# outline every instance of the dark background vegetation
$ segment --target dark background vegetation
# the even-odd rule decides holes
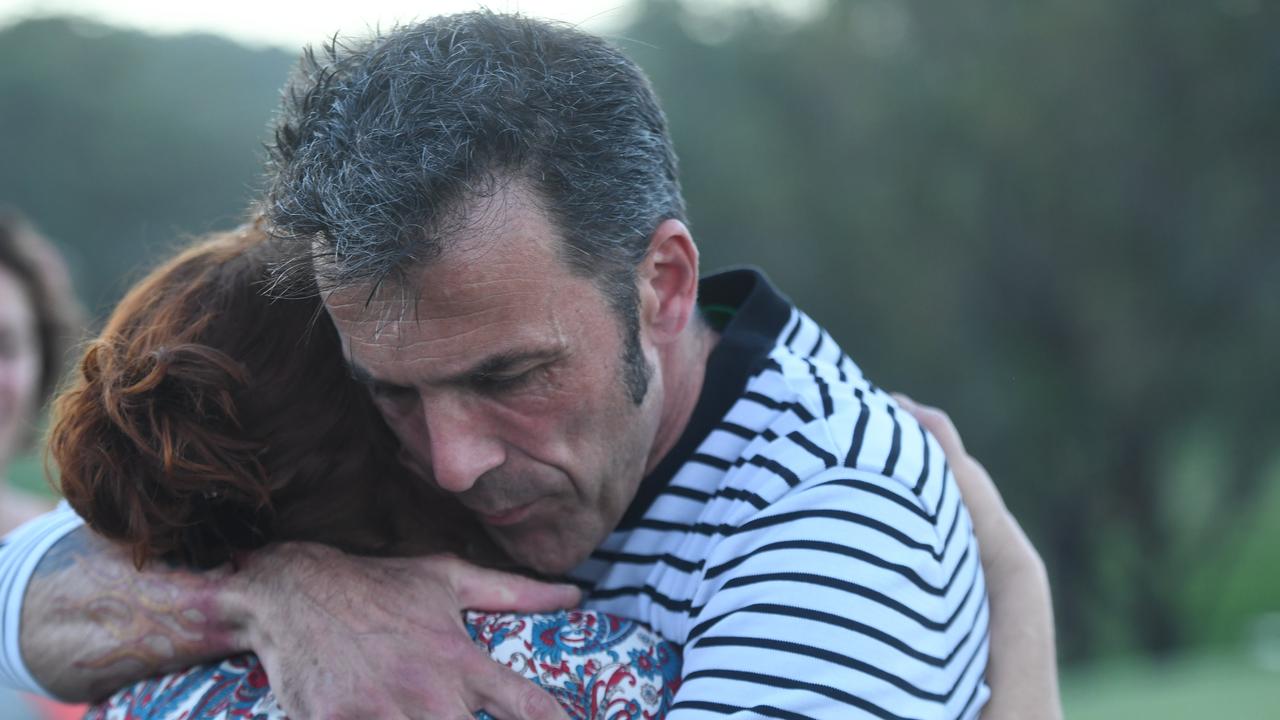
[[[1035,3],[833,0],[819,17],[797,22],[761,12],[708,13],[668,0],[650,0],[616,40],[648,70],[663,97],[682,158],[686,192],[705,267],[756,263],[837,336],[871,378],[951,410],[973,453],[984,460],[1047,560],[1054,585],[1063,661],[1240,645],[1263,614],[1280,610],[1280,372],[1280,5],[1260,1],[1056,0]],[[260,185],[261,143],[293,55],[204,36],[160,37],[49,18],[0,29],[0,202],[20,207],[69,252],[84,296],[100,317],[141,269],[189,235],[237,223]]]

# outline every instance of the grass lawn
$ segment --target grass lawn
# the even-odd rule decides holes
[[[1101,720],[1158,718],[1162,720],[1248,720],[1280,717],[1280,670],[1268,670],[1245,653],[1235,655],[1209,655],[1191,656],[1159,663],[1144,660],[1112,661],[1064,672],[1061,680],[1066,720]]]

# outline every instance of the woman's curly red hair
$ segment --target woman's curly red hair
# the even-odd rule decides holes
[[[270,298],[265,292],[273,265],[285,257],[258,226],[249,225],[198,242],[149,274],[122,299],[99,337],[90,344],[69,387],[56,399],[49,448],[59,469],[63,494],[75,510],[101,535],[129,544],[138,565],[157,557],[210,567],[272,540],[301,539],[325,541],[356,551],[381,553],[403,539],[405,509],[438,509],[442,500],[427,498],[396,459],[398,446],[365,391],[354,382],[342,358],[340,341],[313,287]]]

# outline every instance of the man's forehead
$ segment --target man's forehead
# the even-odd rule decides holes
[[[500,374],[515,368],[552,361],[567,355],[569,343],[562,334],[475,333],[463,338],[408,338],[385,331],[381,335],[371,338],[343,335],[344,354],[356,378],[367,382],[372,380],[406,386],[467,383],[477,377]]]
[[[338,329],[348,356],[378,375],[394,366],[412,365],[451,372],[493,356],[567,347],[567,317],[587,299],[583,293],[597,292],[594,285],[572,271],[562,256],[558,233],[541,210],[512,188],[477,207],[464,230],[455,233],[438,255],[377,282],[360,282],[324,290],[325,304]]]
[[[483,372],[486,365],[498,365],[504,359],[563,353],[571,344],[567,312],[557,300],[558,294],[543,283],[528,279],[505,282],[463,282],[450,291],[438,283],[419,289],[384,288],[371,295],[371,288],[350,288],[329,293],[325,303],[341,339],[348,361],[365,369],[371,377],[404,384],[427,382],[470,372]]]
[[[378,289],[395,288],[412,291],[418,272],[448,258],[454,264],[481,266],[500,262],[507,257],[528,261],[530,255],[558,255],[562,244],[559,231],[545,213],[537,192],[519,179],[495,178],[491,190],[454,204],[429,222],[415,223],[400,238],[360,237],[340,239],[317,236],[312,240],[310,258],[313,272],[323,289],[364,285]]]
[[[510,255],[501,255],[488,259],[482,256],[466,259],[457,258],[412,268],[403,277],[328,289],[322,292],[324,304],[337,323],[374,326],[379,334],[391,330],[401,333],[417,334],[423,325],[435,324],[471,326],[504,321],[514,315],[536,314],[541,308],[555,304],[558,289],[566,285],[565,275],[556,268]]]

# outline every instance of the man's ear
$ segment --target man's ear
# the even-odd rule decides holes
[[[639,269],[638,277],[642,326],[647,330],[653,342],[660,344],[674,341],[686,327],[695,309],[697,296],[699,264],[698,250],[687,227],[680,220],[668,219],[660,223],[651,237],[649,251]]]

